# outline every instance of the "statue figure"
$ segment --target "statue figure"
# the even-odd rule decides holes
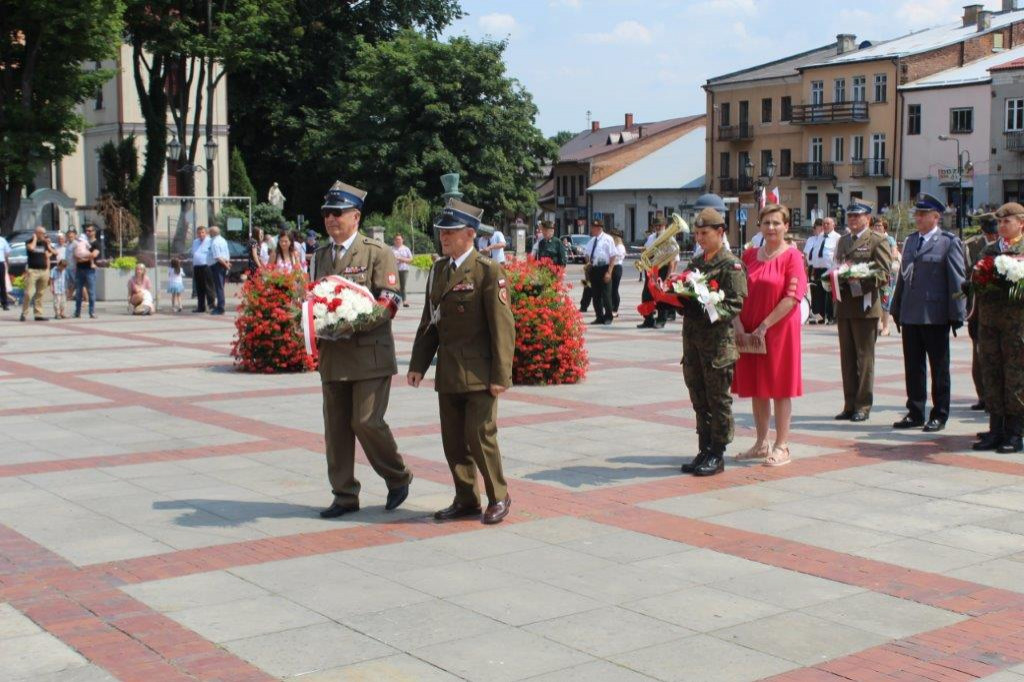
[[[268,201],[270,204],[283,211],[286,198],[281,191],[277,182],[274,182],[271,187],[268,193]]]

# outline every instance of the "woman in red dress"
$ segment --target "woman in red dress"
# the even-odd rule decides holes
[[[786,207],[770,203],[761,210],[759,217],[760,231],[764,238],[762,247],[746,249],[742,257],[747,269],[748,295],[740,314],[734,321],[738,341],[742,346],[752,342],[764,343],[765,354],[742,353],[736,367],[732,390],[738,397],[751,397],[757,436],[754,446],[745,453],[738,455],[737,459],[763,459],[766,466],[781,466],[790,463],[788,440],[792,410],[792,398],[802,396],[801,357],[801,320],[799,304],[806,292],[807,280],[801,251],[785,241],[790,224],[790,213]],[[773,400],[775,418],[776,440],[770,448],[768,440]]]

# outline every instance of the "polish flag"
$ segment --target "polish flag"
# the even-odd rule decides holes
[[[766,202],[768,203],[781,204],[781,192],[779,188],[775,187],[767,193]]]

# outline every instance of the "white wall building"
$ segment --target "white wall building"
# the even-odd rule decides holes
[[[627,243],[643,243],[650,223],[656,215],[668,216],[677,212],[691,224],[693,216],[692,205],[704,191],[705,181],[706,127],[700,126],[588,188],[591,198],[594,217],[602,219],[606,228],[616,227],[622,230]]]

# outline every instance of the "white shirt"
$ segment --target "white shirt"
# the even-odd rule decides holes
[[[816,251],[821,238],[821,234],[812,234],[805,242],[803,249],[803,252],[809,264],[812,260],[813,255]]]
[[[197,238],[193,240],[191,251],[193,266],[209,266],[211,241],[209,235],[201,240]]]
[[[936,236],[941,232],[941,228],[939,226],[935,226],[934,228],[927,233],[921,236],[921,246],[924,246],[929,241]]]
[[[5,260],[12,250],[8,242],[4,237],[0,236],[0,260]]]
[[[759,232],[752,237],[750,242],[752,247],[759,248],[764,244],[764,237],[763,233]]]
[[[397,266],[399,271],[409,271],[409,263],[400,261],[397,261],[398,257],[405,258],[412,258],[411,250],[406,246],[404,245],[400,247],[391,247],[396,258]]]
[[[471,246],[466,252],[457,258],[451,261],[454,265],[455,269],[461,266],[463,262],[467,259],[470,254],[474,249]]]
[[[488,256],[497,263],[504,263],[506,260],[504,245],[507,243],[501,231],[495,230],[489,240],[489,245],[494,245],[501,244],[502,248],[491,250]]]
[[[626,256],[626,248],[624,243],[616,245],[616,258],[614,262],[615,265],[621,265],[624,263]]]
[[[813,269],[828,269],[832,268],[834,255],[840,236],[836,229],[828,233],[822,233],[811,257],[810,262]]]
[[[269,251],[268,246],[266,242],[262,242],[259,246],[259,259],[262,265],[267,265],[269,262]]]
[[[210,264],[223,260],[230,262],[230,253],[227,241],[219,235],[210,239],[209,254]]]
[[[340,244],[332,244],[332,260],[336,260],[344,255],[351,247],[355,240],[359,235],[359,231],[355,231],[350,237]]]
[[[597,237],[591,237],[586,246],[584,255],[590,264],[596,266],[602,266],[612,264],[617,254],[614,241],[610,235],[602,231]]]

